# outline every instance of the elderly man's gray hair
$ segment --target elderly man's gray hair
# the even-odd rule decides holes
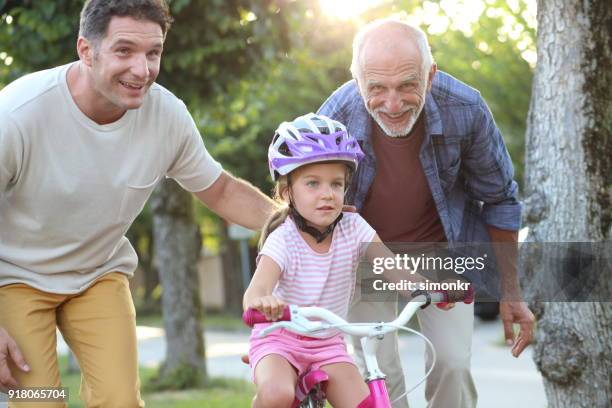
[[[428,72],[434,62],[426,35],[420,28],[416,27],[401,19],[392,17],[374,20],[367,24],[360,29],[355,36],[353,42],[353,51],[351,67],[350,68],[353,78],[359,80],[361,73],[361,53],[366,40],[370,34],[384,27],[391,26],[398,28],[405,32],[407,38],[411,38],[415,40],[422,58],[423,69],[424,75]]]

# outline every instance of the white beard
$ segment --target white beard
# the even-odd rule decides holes
[[[412,130],[425,104],[418,107],[418,110],[413,107],[403,112],[411,111],[410,117],[408,121],[404,126],[397,128],[391,128],[386,125],[382,119],[380,114],[380,110],[376,111],[372,111],[366,107],[367,110],[376,122],[387,136],[395,138],[399,137],[403,137],[409,134]]]
[[[405,136],[410,133],[419,116],[420,112],[423,107],[421,105],[421,109],[415,114],[414,108],[409,109],[411,112],[410,117],[405,125],[400,127],[396,127],[392,128],[386,125],[382,119],[379,111],[370,111],[368,108],[368,111],[385,134],[390,137],[401,137]]]

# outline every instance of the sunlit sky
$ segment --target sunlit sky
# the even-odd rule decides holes
[[[504,24],[498,32],[498,41],[505,41],[509,38],[513,40],[518,40],[517,45],[523,58],[533,67],[536,62],[536,54],[535,45],[530,37],[524,34],[525,27],[512,16],[502,10],[493,7],[487,8],[487,4],[493,4],[494,0],[443,0],[439,1],[423,1],[421,7],[411,15],[402,14],[412,24],[422,27],[426,26],[429,34],[434,35],[443,33],[450,29],[462,31],[467,36],[472,36],[472,25],[486,11],[487,17],[502,17]],[[390,2],[383,0],[319,0],[321,9],[327,16],[343,20],[358,19],[363,12],[380,4]],[[536,0],[508,0],[507,4],[515,13],[521,9],[521,4],[527,5],[521,15],[531,28],[536,26]],[[483,52],[487,52],[489,48],[487,44],[479,43],[479,49]]]

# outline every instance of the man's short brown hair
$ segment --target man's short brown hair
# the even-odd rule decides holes
[[[159,24],[164,35],[167,33],[173,20],[170,14],[168,6],[165,0],[87,0],[84,5],[80,15],[80,26],[79,35],[93,42],[100,40],[105,36],[108,26],[112,17],[116,16],[121,17],[131,17],[138,20],[147,20]]]

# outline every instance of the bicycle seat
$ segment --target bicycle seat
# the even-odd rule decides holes
[[[295,399],[292,408],[297,408],[300,404],[311,392],[318,385],[322,386],[320,391],[323,391],[324,383],[326,383],[329,378],[327,373],[322,370],[314,370],[306,373],[301,377],[298,380],[295,391]]]

